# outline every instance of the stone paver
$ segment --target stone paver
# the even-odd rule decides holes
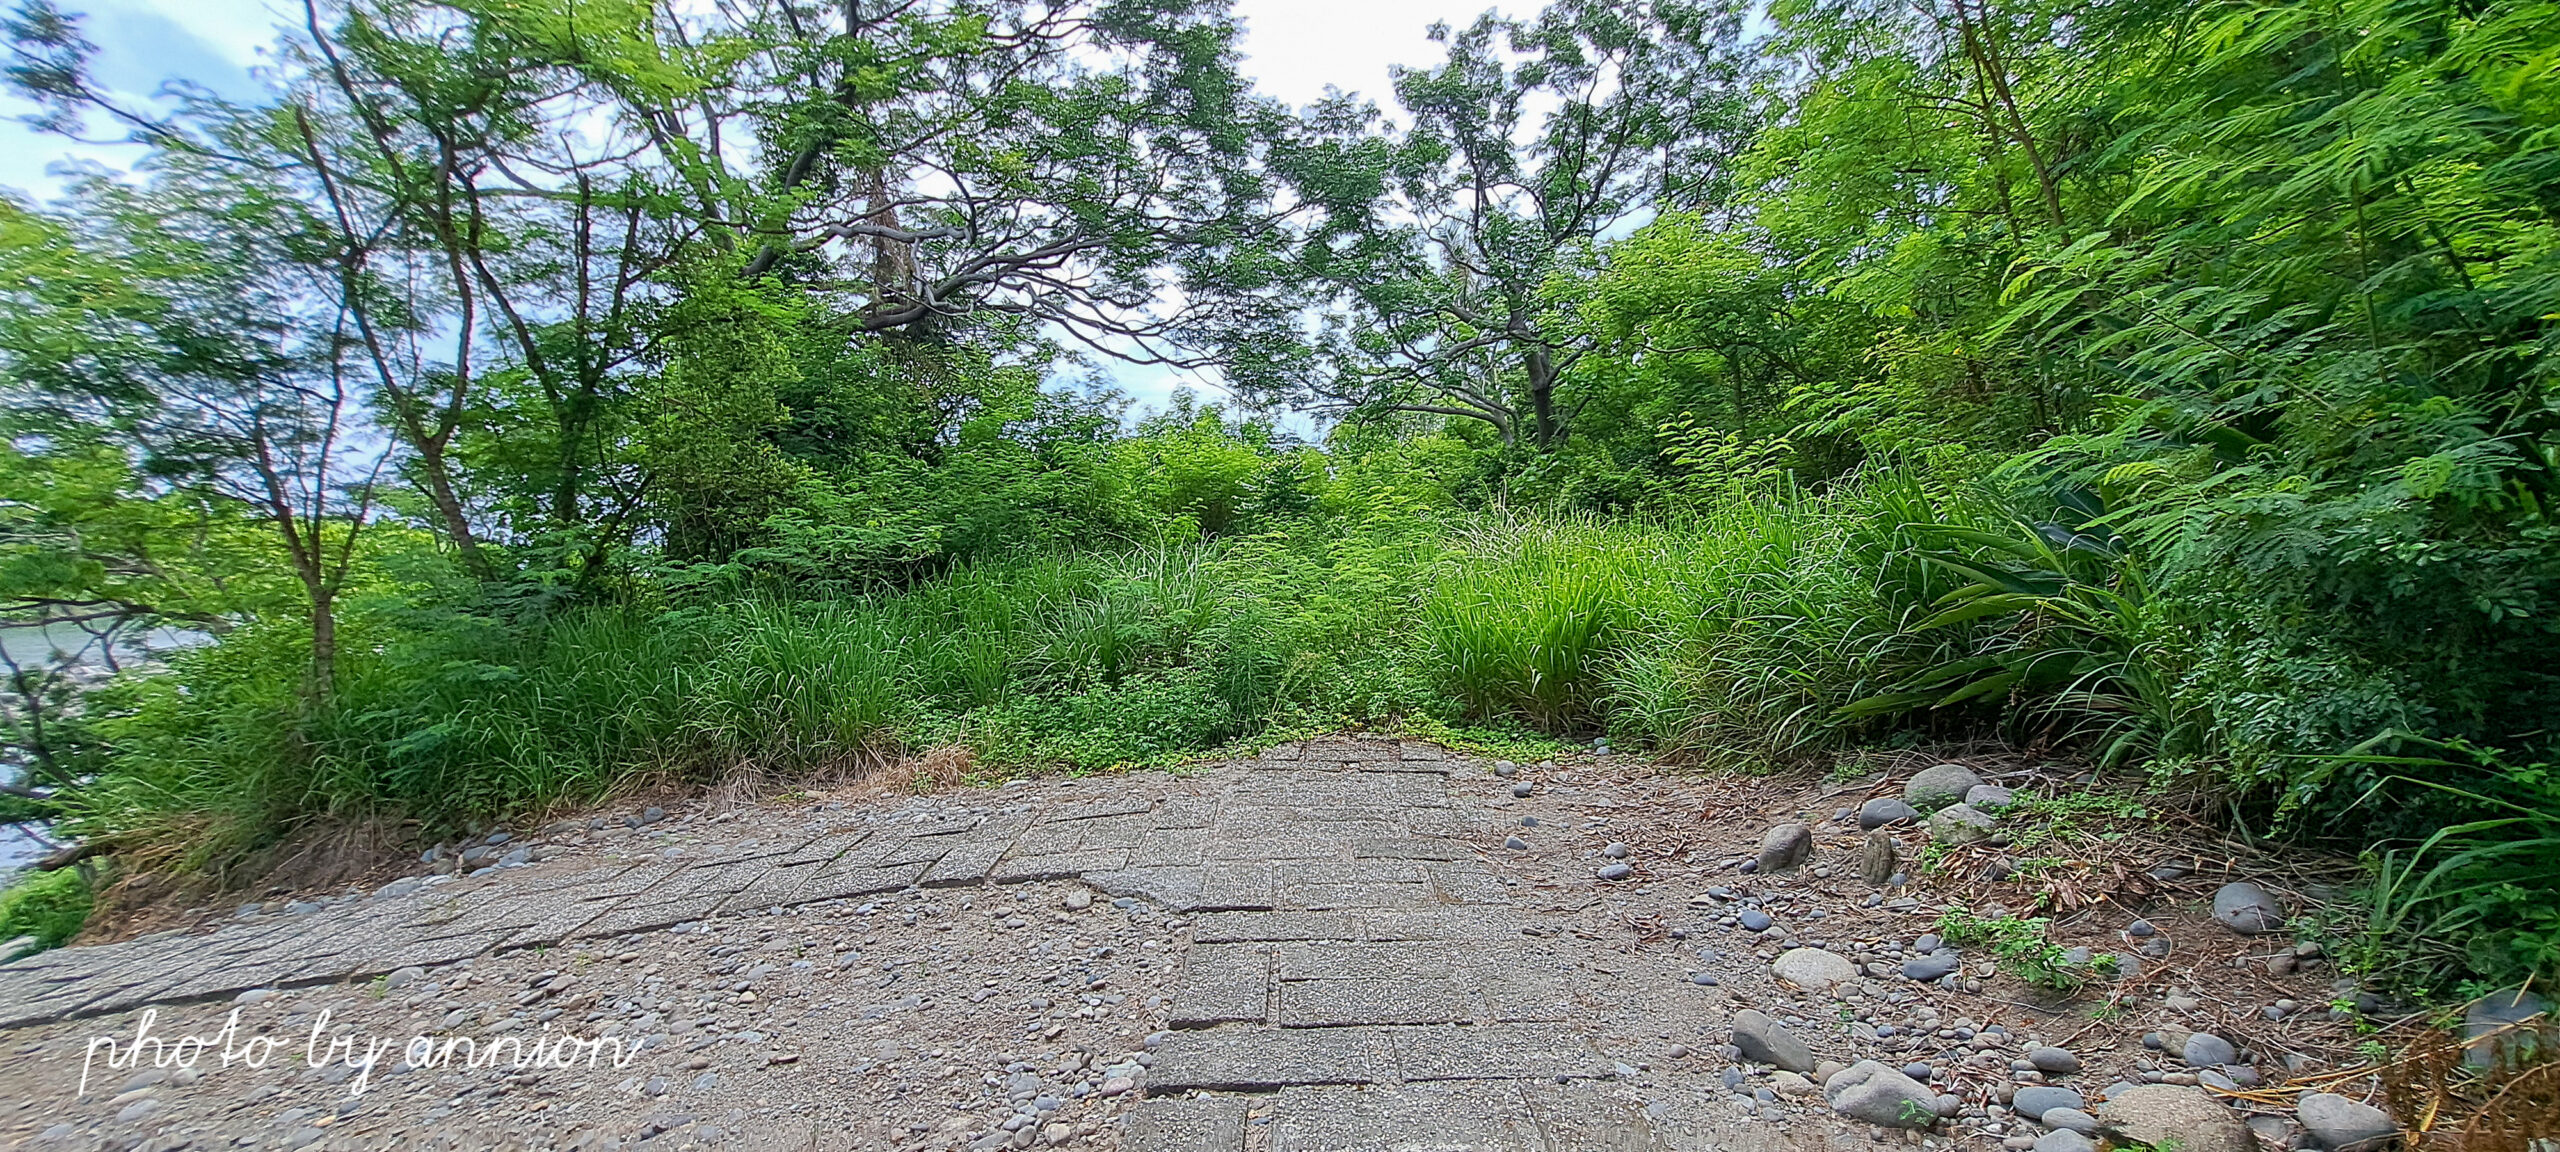
[[[402,880],[371,899],[331,904],[302,915],[245,915],[206,934],[170,934],[48,953],[0,968],[0,1028],[82,1018],[148,1005],[220,1001],[254,989],[365,980],[399,969],[909,889],[1076,879],[1192,916],[1193,940],[1166,1011],[1169,1025],[1126,1125],[1123,1147],[1149,1152],[1305,1152],[1360,1149],[1580,1150],[1661,1147],[1644,1116],[1578,1085],[1609,1074],[1609,1063],[1559,1020],[1572,1009],[1551,946],[1524,940],[1526,922],[1453,816],[1447,775],[1456,763],[1438,748],[1394,741],[1331,739],[1284,747],[1209,775],[1187,793],[1139,789],[1045,806],[764,839],[638,862],[563,861],[480,875]]]

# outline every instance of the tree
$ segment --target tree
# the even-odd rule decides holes
[[[1234,26],[1217,0],[1047,4],[850,0],[824,12],[780,1],[675,13],[628,0],[308,0],[302,29],[281,47],[275,109],[239,109],[199,95],[168,117],[119,106],[89,81],[76,23],[43,0],[29,0],[12,26],[20,51],[12,76],[61,132],[100,112],[153,149],[291,191],[305,208],[304,258],[335,269],[374,415],[404,450],[397,460],[467,567],[496,575],[484,544],[504,543],[527,570],[561,572],[581,588],[646,527],[661,480],[646,436],[685,324],[743,315],[730,307],[682,308],[685,294],[743,285],[807,298],[774,305],[811,316],[793,335],[814,342],[1004,343],[1032,359],[1055,355],[1043,335],[1124,359],[1254,374],[1291,357],[1290,314],[1266,251],[1277,224],[1260,156],[1287,117],[1235,75]]]
[[[387,446],[367,442],[353,373],[362,370],[351,310],[326,266],[304,260],[297,242],[309,234],[294,199],[271,186],[242,186],[230,170],[192,166],[177,156],[141,188],[93,177],[78,185],[65,215],[43,216],[11,203],[0,215],[0,399],[9,429],[61,454],[104,445],[155,490],[226,502],[269,529],[300,591],[313,642],[304,693],[313,711],[326,709],[336,680],[336,599],[348,581],[358,539],[372,511]],[[122,610],[175,615],[128,599]]]
[[[1301,199],[1324,210],[1299,247],[1297,265],[1329,303],[1322,372],[1295,381],[1288,398],[1350,414],[1423,413],[1483,422],[1506,441],[1545,450],[1564,440],[1582,403],[1564,389],[1592,339],[1557,308],[1550,292],[1557,279],[1587,274],[1599,259],[1598,242],[1666,207],[1721,212],[1733,157],[1750,138],[1752,63],[1739,44],[1740,8],[1670,0],[1634,5],[1562,0],[1528,23],[1488,13],[1461,31],[1438,25],[1431,34],[1449,53],[1439,67],[1396,70],[1396,97],[1412,119],[1401,131],[1344,97],[1316,110],[1283,162]]]

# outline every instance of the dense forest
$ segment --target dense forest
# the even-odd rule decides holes
[[[1345,725],[1591,741],[1717,769],[1827,762],[1850,748],[1989,738],[2210,796],[2235,830],[2363,849],[2372,974],[2422,981],[2560,975],[2560,388],[2560,5],[2546,0],[1775,0],[1573,0],[1448,28],[1383,91],[1290,108],[1255,91],[1221,0],[756,0],[678,7],[618,0],[313,0],[248,103],[194,87],[136,106],[96,83],[78,15],[22,0],[6,76],[51,133],[135,144],[132,169],[79,172],[63,199],[0,204],[0,613],[78,653],[10,660],[8,812],[124,869],[252,881],[269,844],[336,821],[409,820],[423,837],[649,782],[893,769],[926,748],[965,746],[981,774],[1167,763],[1220,746]],[[1127,364],[1190,374],[1203,390],[1139,412],[1109,383]],[[26,909],[69,908],[67,869],[21,890]],[[175,629],[202,641],[137,661],[126,642]]]

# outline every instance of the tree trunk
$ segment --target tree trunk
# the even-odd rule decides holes
[[[465,569],[473,578],[485,581],[492,578],[493,571],[470,526],[452,483],[450,466],[442,440],[418,434],[420,430],[411,428],[412,445],[417,452],[425,489],[439,521],[458,552]]]
[[[1525,356],[1525,369],[1532,412],[1534,445],[1542,452],[1551,449],[1561,437],[1562,427],[1555,410],[1554,393],[1557,377],[1550,353],[1542,346],[1533,346]]]
[[[338,643],[333,601],[335,591],[315,581],[310,587],[312,602],[312,648],[309,686],[305,696],[314,715],[326,712],[333,699],[336,654]]]

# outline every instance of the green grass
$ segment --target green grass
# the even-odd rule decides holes
[[[595,799],[648,782],[706,785],[748,768],[775,780],[878,766],[943,744],[967,744],[984,775],[1151,766],[1345,726],[1394,727],[1528,759],[1605,732],[1619,749],[1746,767],[1805,760],[1865,740],[2026,726],[2026,733],[2107,744],[2186,724],[2107,684],[2120,660],[2043,697],[2024,689],[2043,652],[2141,651],[2100,634],[2114,617],[2033,611],[1967,617],[1983,599],[1982,564],[1949,562],[1946,548],[2007,523],[1977,499],[1932,490],[1910,473],[1880,468],[1816,494],[1779,486],[1661,520],[1463,515],[1394,497],[1229,538],[968,564],[899,590],[835,598],[716,595],[645,585],[624,600],[518,619],[392,597],[347,606],[337,707],[305,720],[295,697],[306,640],[287,623],[257,622],[98,696],[89,727],[112,751],[96,782],[72,799],[63,824],[77,835],[112,833],[155,867],[224,869],[303,823],[339,817],[413,819],[430,834]],[[2422,926],[2465,938],[2481,971],[2547,969],[2560,953],[2547,903],[2548,787],[2383,860],[2361,962],[2374,968]],[[2095,794],[2021,798],[2013,845],[2036,871],[2039,844],[2145,816],[2138,801]],[[2039,984],[2074,983],[2043,951],[1999,934],[2009,962]],[[2458,779],[2542,781],[2540,766],[2464,765]],[[2081,704],[2096,718],[2037,728]]]
[[[1407,507],[1223,540],[974,564],[903,591],[841,599],[711,598],[595,605],[515,624],[465,611],[351,605],[337,708],[297,727],[292,690],[300,637],[258,624],[177,659],[173,674],[125,685],[102,704],[98,727],[118,751],[113,767],[72,816],[78,828],[183,843],[183,867],[234,858],[293,823],[319,816],[395,814],[437,828],[596,798],[643,779],[708,782],[745,766],[783,776],[871,766],[942,743],[968,743],[988,771],[1165,764],[1272,732],[1391,724],[1530,742],[1608,734],[1625,750],[1742,751],[1761,759],[1840,740],[1838,707],[1898,674],[1897,618],[1918,610],[1892,579],[1895,523],[1925,502],[1911,483],[1886,476],[1817,497],[1786,491],[1666,523],[1430,516]]]
[[[1983,917],[1961,907],[1949,907],[1934,925],[1948,943],[1961,947],[1986,947],[1991,951],[2000,967],[2030,984],[2063,994],[2078,992],[2093,977],[2112,973],[2115,963],[2113,956],[2096,956],[2087,964],[2073,964],[2068,957],[2069,950],[2050,942],[2047,935],[2051,921],[2041,918]]]

